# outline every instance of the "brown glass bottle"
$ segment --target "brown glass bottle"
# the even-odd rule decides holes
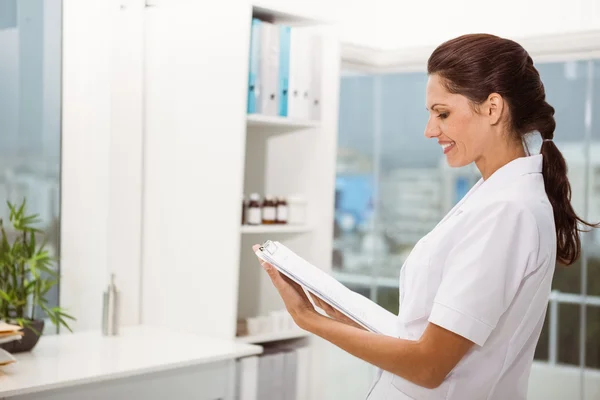
[[[261,206],[259,202],[261,197],[256,193],[252,193],[246,209],[246,223],[249,225],[260,225],[262,219]]]
[[[245,225],[246,221],[246,200],[245,196],[242,196],[242,205],[241,224],[244,225]]]
[[[262,206],[262,224],[275,224],[276,220],[276,203],[271,195],[265,195],[265,197]]]
[[[288,205],[286,200],[284,197],[280,197],[278,198],[277,199],[277,208],[276,223],[279,224],[285,224],[287,223],[288,215]]]

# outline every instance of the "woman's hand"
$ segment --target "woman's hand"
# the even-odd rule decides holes
[[[259,258],[261,264],[271,279],[273,284],[278,291],[285,304],[287,310],[299,327],[304,329],[305,323],[309,317],[318,315],[309,299],[301,286],[294,282],[284,275],[280,274],[276,268]],[[252,249],[256,252],[261,245],[254,245]]]
[[[348,325],[362,329],[366,329],[360,325],[355,322],[351,319],[318,297],[310,293],[309,296],[313,300],[314,304],[325,312],[330,318]]]
[[[306,319],[317,314],[317,313],[302,287],[284,275],[280,274],[276,268],[259,258],[261,264],[271,279],[273,284],[278,291],[285,304],[287,310],[293,318],[297,325],[304,329]],[[364,328],[316,296],[309,294],[315,305],[321,309],[331,318],[344,324],[362,329]],[[256,252],[261,245],[254,245],[252,249]]]

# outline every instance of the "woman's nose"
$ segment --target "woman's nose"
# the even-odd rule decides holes
[[[427,123],[424,134],[426,138],[433,138],[438,136],[442,133],[435,121],[430,118]]]

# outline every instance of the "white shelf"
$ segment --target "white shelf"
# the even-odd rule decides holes
[[[369,287],[375,285],[380,287],[395,288],[399,287],[399,278],[383,277],[377,277],[364,274],[343,272],[332,270],[332,276],[340,282],[345,285],[349,285],[365,287]]]
[[[247,117],[247,127],[249,130],[256,131],[272,132],[277,131],[282,132],[309,129],[319,127],[320,123],[318,121],[304,120],[297,120],[284,117],[273,116],[254,114],[249,114]]]
[[[286,12],[285,10],[276,10],[271,8],[263,7],[256,5],[253,8],[253,17],[274,23],[281,24],[286,24],[292,26],[311,26],[327,24],[329,22],[317,16],[307,15],[302,15],[295,13]]]
[[[255,226],[251,225],[242,225],[241,228],[241,233],[246,234],[274,233],[303,233],[311,231],[313,229],[307,225],[259,225]]]
[[[237,336],[236,341],[240,343],[253,344],[259,344],[272,342],[285,340],[298,339],[310,336],[309,332],[299,329],[295,329],[278,332],[268,333],[238,337]]]

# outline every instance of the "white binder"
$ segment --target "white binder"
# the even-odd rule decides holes
[[[249,356],[236,361],[237,371],[237,377],[236,400],[258,400],[258,386],[259,356]]]
[[[317,34],[313,34],[310,39],[311,68],[309,92],[309,105],[310,113],[309,118],[316,121],[321,120],[321,107],[322,85],[321,81],[322,73],[322,64],[323,60],[322,56],[323,48],[322,40],[321,36]]]
[[[310,111],[310,90],[311,58],[310,35],[306,28],[296,27],[291,29],[290,42],[290,63],[289,80],[288,103],[288,117],[294,119],[305,120],[309,119]]]
[[[296,400],[297,394],[297,388],[298,362],[296,349],[289,349],[284,352],[284,392],[282,400]]]
[[[295,400],[310,400],[309,396],[310,396],[309,386],[311,366],[310,365],[310,353],[308,347],[303,347],[295,349],[296,355],[297,370],[296,373],[296,383]]]
[[[363,296],[347,288],[330,275],[303,259],[281,243],[268,240],[256,252],[257,256],[272,265],[285,275],[300,285],[305,289],[329,304],[360,325],[373,332],[397,338],[397,317],[382,307]]]
[[[280,61],[279,26],[263,21],[261,22],[260,43],[260,60],[259,64],[260,86],[257,102],[257,106],[259,114],[277,116],[278,115],[279,97],[279,63]]]

